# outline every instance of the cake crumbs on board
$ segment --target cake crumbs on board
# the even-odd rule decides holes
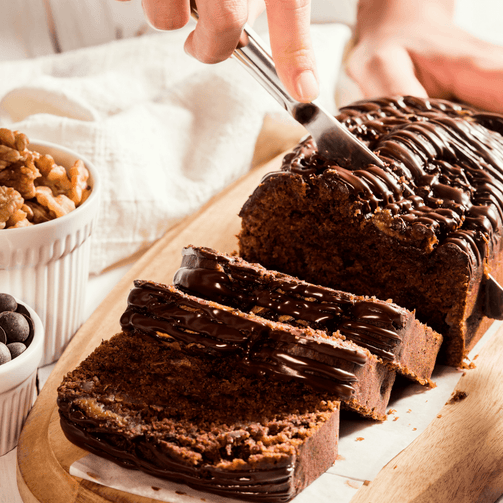
[[[465,391],[457,390],[452,393],[450,398],[449,399],[446,403],[446,405],[455,403],[464,400],[468,395]]]

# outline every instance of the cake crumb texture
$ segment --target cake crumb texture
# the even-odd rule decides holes
[[[77,369],[67,375],[58,390],[58,402],[63,431],[72,442],[126,466],[138,468],[152,474],[184,482],[198,489],[260,501],[287,501],[330,467],[337,457],[339,403],[309,389],[301,383],[276,381],[243,375],[235,359],[203,358],[185,354],[158,343],[149,337],[121,333],[102,343]]]
[[[386,299],[415,312],[420,321],[429,325],[445,338],[438,359],[447,365],[460,366],[465,356],[492,322],[485,315],[485,271],[490,270],[499,283],[503,282],[501,230],[503,211],[500,183],[503,172],[503,118],[443,100],[397,97],[357,102],[340,110],[339,120],[382,159],[386,168],[374,166],[356,170],[349,166],[335,165],[319,156],[312,138],[302,141],[294,151],[286,155],[281,170],[267,175],[241,209],[242,226],[239,236],[239,253],[244,259],[309,281],[358,294]]]

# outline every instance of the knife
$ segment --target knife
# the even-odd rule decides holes
[[[359,169],[372,165],[384,168],[384,163],[363,143],[355,137],[331,114],[318,104],[314,102],[306,103],[299,102],[290,96],[279,79],[274,62],[260,38],[249,26],[245,24],[238,48],[234,49],[233,57],[238,60],[275,99],[290,113],[293,118],[305,127],[315,141],[319,154],[326,159],[344,167]],[[198,19],[197,8],[194,1],[191,1],[191,12],[194,19]]]
[[[503,288],[493,276],[489,274],[486,279],[485,290],[485,309],[484,313],[487,317],[499,320],[503,320]]]

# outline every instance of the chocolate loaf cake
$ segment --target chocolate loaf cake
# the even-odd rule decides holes
[[[460,366],[466,354],[491,324],[486,307],[486,288],[489,272],[501,283],[503,279],[501,231],[503,212],[503,116],[478,112],[468,107],[441,100],[398,97],[358,102],[341,110],[338,119],[384,161],[385,169],[370,165],[365,170],[328,162],[318,154],[313,139],[307,138],[284,158],[282,169],[265,177],[241,209],[242,228],[239,235],[239,254],[246,260],[299,277],[309,282],[364,295],[387,299],[416,312],[418,319],[443,334],[444,340],[438,360],[453,366]]]
[[[160,342],[188,353],[225,360],[230,358],[241,362],[242,371],[254,375],[265,375],[272,379],[304,382],[315,390],[326,393],[334,399],[340,399],[344,406],[373,419],[382,420],[386,419],[386,409],[396,372],[390,369],[366,349],[340,337],[330,337],[324,332],[306,327],[297,327],[263,318],[259,316],[184,293],[175,287],[147,281],[136,280],[128,298],[128,305],[120,320],[123,330],[141,336],[145,334]]]
[[[301,327],[307,326],[346,338],[367,349],[394,370],[422,384],[432,384],[430,379],[442,340],[440,335],[416,320],[413,313],[392,303],[335,290],[307,283],[288,275],[266,269],[258,264],[252,264],[236,256],[230,256],[209,248],[189,246],[184,248],[181,266],[174,276],[174,285],[187,293],[239,309],[246,312],[252,312],[264,318]]]
[[[70,442],[128,468],[135,468],[156,476],[187,484],[193,488],[243,500],[270,502],[287,502],[330,467],[337,457],[339,414],[339,403],[297,381],[276,381],[263,376],[243,374],[238,359],[215,359],[186,354],[132,332],[118,334],[103,343],[72,372],[67,375],[58,389],[58,403],[61,427]]]

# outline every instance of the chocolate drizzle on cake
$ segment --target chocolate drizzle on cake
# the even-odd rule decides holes
[[[387,361],[394,361],[393,348],[401,339],[397,331],[404,326],[404,311],[394,304],[356,297],[350,294],[299,281],[285,275],[269,273],[258,265],[252,265],[236,258],[232,258],[205,248],[184,248],[183,253],[182,267],[175,273],[174,284],[188,293],[234,307],[246,312],[262,308],[275,314],[276,319],[283,321],[282,316],[308,322],[331,333],[339,333]],[[264,312],[260,309],[260,315],[264,317]]]
[[[249,501],[285,502],[290,500],[331,466],[337,457],[340,404],[296,382],[278,382],[265,377],[247,376],[236,359],[221,360],[189,355],[159,343],[152,338],[140,338],[136,334],[122,332],[105,341],[73,371],[66,376],[58,389],[58,405],[61,427],[66,437],[76,445],[127,468],[135,468],[155,476],[186,484],[195,489]]]
[[[341,109],[338,119],[385,162],[386,170],[371,166],[364,170],[351,170],[336,166],[319,156],[313,140],[308,138],[297,147],[294,152],[285,157],[282,170],[309,176],[318,174],[327,169],[333,170],[359,202],[362,214],[367,218],[373,217],[378,213],[397,232],[405,233],[408,227],[411,231],[428,235],[437,242],[450,243],[462,249],[478,264],[490,253],[501,233],[503,214],[503,119],[498,115],[477,113],[474,109],[441,100],[401,97],[359,102]]]
[[[79,409],[60,399],[58,402],[60,415],[62,419],[60,423],[65,436],[73,443],[87,450],[112,461],[125,468],[136,468],[154,476],[182,482],[193,488],[229,497],[233,495],[254,501],[289,501],[292,497],[291,477],[295,468],[292,463],[261,470],[226,470],[207,465],[203,470],[198,466],[192,467],[162,452],[155,442],[144,442],[141,459],[136,452],[127,452],[122,445],[116,445],[106,438],[111,429],[99,421],[83,416]],[[86,433],[92,427],[93,435]]]
[[[186,293],[235,308],[271,320],[303,328],[307,326],[313,329],[322,330],[332,337],[347,339],[366,349],[393,369],[423,384],[429,384],[436,356],[442,340],[441,336],[417,321],[411,312],[391,302],[353,294],[309,283],[292,276],[264,268],[260,264],[247,262],[240,257],[225,254],[207,247],[190,246],[183,249],[182,265],[175,274],[173,282],[175,286]]]
[[[367,355],[361,348],[347,341],[331,338],[325,334],[308,328],[301,329],[273,322],[212,302],[208,302],[183,293],[172,286],[137,280],[128,297],[128,307],[120,319],[123,330],[134,330],[138,333],[144,333],[168,344],[180,343],[186,351],[205,354],[211,356],[234,356],[242,361],[245,368],[260,375],[265,373],[281,379],[294,379],[304,381],[314,389],[333,392],[343,399],[349,399],[354,391],[353,383],[357,380],[353,370],[367,363]]]

